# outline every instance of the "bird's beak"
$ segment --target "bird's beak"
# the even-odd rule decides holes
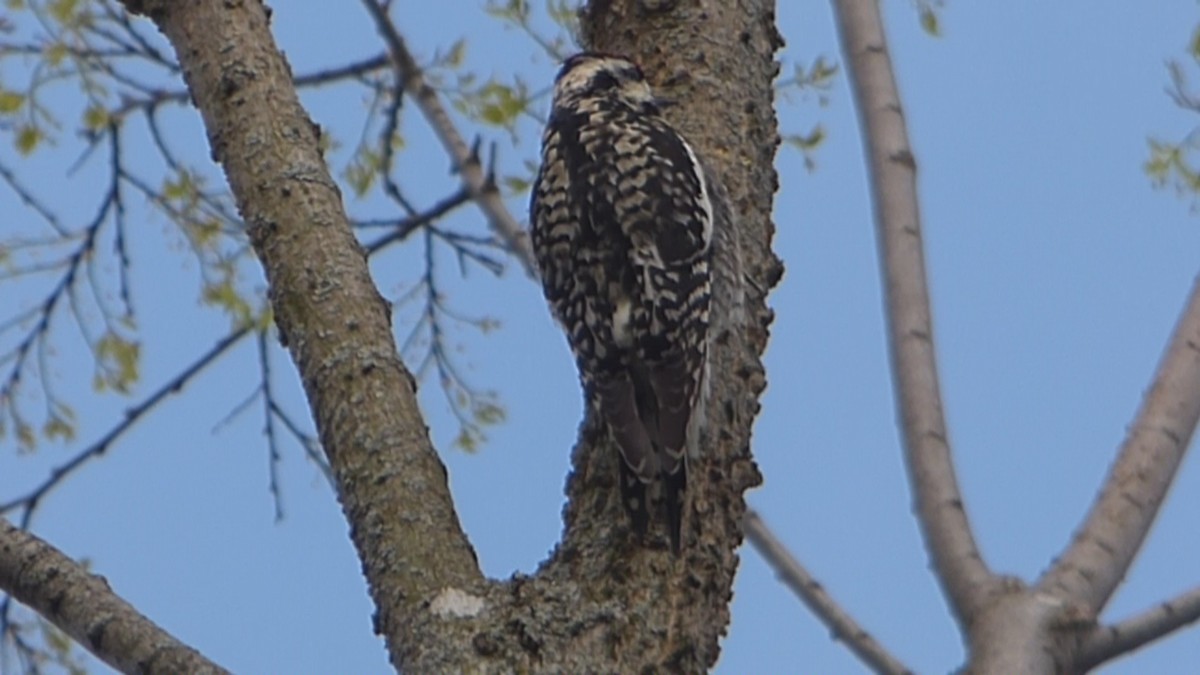
[[[679,104],[675,99],[658,96],[655,96],[654,101],[656,107],[662,111]]]

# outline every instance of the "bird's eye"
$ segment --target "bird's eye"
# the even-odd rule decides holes
[[[611,73],[602,71],[598,73],[593,77],[592,82],[593,87],[598,90],[603,90],[615,88],[618,86],[618,79]]]

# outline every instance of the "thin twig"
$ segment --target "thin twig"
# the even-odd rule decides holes
[[[268,332],[260,329],[257,333],[257,347],[259,362],[264,419],[264,431],[268,446],[269,468],[269,488],[274,502],[276,523],[282,521],[284,515],[279,475],[279,465],[282,459],[278,441],[273,410],[276,406],[274,392],[272,387],[269,354]]]
[[[378,30],[388,45],[394,67],[404,84],[404,89],[413,99],[452,159],[454,169],[458,172],[473,198],[487,217],[491,227],[506,243],[510,252],[518,259],[530,277],[536,278],[537,273],[528,236],[506,207],[495,184],[494,177],[485,172],[476,150],[469,147],[450,118],[436,91],[427,83],[421,70],[386,11],[376,0],[361,0],[375,22]]]
[[[395,140],[400,121],[400,114],[404,100],[404,82],[400,71],[393,69],[394,82],[391,92],[391,99],[383,114],[385,122],[380,133],[380,142],[381,153],[378,171],[383,183],[384,193],[399,205],[410,218],[417,214],[417,210],[408,199],[403,196],[398,185],[392,175],[395,158]]]
[[[51,470],[50,475],[41,484],[22,496],[0,504],[0,515],[16,508],[23,508],[24,512],[19,524],[22,529],[27,528],[33,513],[41,499],[77,468],[88,461],[104,454],[109,447],[147,413],[168,396],[180,390],[194,377],[236,344],[250,332],[249,328],[242,328],[222,339],[207,352],[176,376],[165,383],[142,402],[126,411],[124,419],[91,445],[68,461]]]
[[[464,188],[438,202],[427,210],[405,218],[399,221],[393,220],[386,223],[391,229],[389,233],[364,246],[369,256],[391,244],[404,240],[416,230],[431,223],[447,214],[465,203],[470,199],[469,192]],[[369,226],[364,222],[363,227]]]
[[[877,0],[833,0],[841,43],[865,144],[886,298],[890,359],[907,466],[922,532],[939,580],[960,626],[969,625],[989,589],[999,582],[986,565],[974,539],[957,482],[939,388],[916,183],[916,163],[908,137]]]
[[[360,77],[385,67],[389,64],[389,58],[385,53],[374,56],[332,68],[317,71],[296,77],[293,82],[297,88],[317,86],[344,79]]]
[[[284,426],[302,446],[308,459],[316,465],[332,489],[336,492],[337,485],[330,466],[322,450],[318,439],[313,435],[302,430],[297,422],[274,401],[271,405],[271,412],[282,422]]]
[[[912,675],[912,671],[891,654],[850,616],[811,574],[800,564],[774,535],[758,514],[752,510],[748,510],[743,521],[746,537],[774,570],[781,581],[790,588],[818,619],[828,627],[834,640],[840,641],[877,674],[884,675]]]

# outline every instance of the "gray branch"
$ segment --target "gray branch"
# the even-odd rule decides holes
[[[881,675],[911,675],[912,671],[891,654],[850,616],[824,588],[790,553],[774,535],[755,511],[748,511],[744,520],[745,534],[755,548],[775,571],[780,580],[793,591],[817,618],[829,628],[834,639],[841,642],[873,671]]]
[[[877,0],[833,0],[838,28],[865,143],[885,289],[888,336],[895,392],[902,429],[906,464],[915,498],[921,529],[939,580],[961,627],[968,627],[990,591],[998,585],[998,579],[984,563],[973,536],[956,479],[939,389],[929,294],[927,286],[916,183],[916,162],[908,139],[904,117],[886,43]]]
[[[1039,584],[1041,588],[1060,597],[1077,600],[1091,616],[1098,615],[1127,573],[1163,502],[1189,445],[1200,415],[1200,279],[1196,280],[1185,309],[1174,330],[1149,390],[1122,446],[1103,488],[1070,545],[1043,577]]]
[[[1097,628],[1085,642],[1077,661],[1077,667],[1081,672],[1089,670],[1113,658],[1127,654],[1194,622],[1200,619],[1200,585],[1172,599],[1116,624]]]
[[[163,630],[114,593],[103,577],[92,574],[49,544],[0,517],[0,588],[39,613],[99,658],[121,672],[130,673],[173,675],[178,673],[223,674],[228,672]]]

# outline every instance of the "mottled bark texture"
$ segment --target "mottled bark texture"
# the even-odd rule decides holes
[[[289,66],[271,39],[268,10],[257,0],[129,2],[129,9],[150,16],[173,45],[193,99],[202,114],[214,159],[221,163],[267,277],[277,327],[298,368],[325,452],[335,473],[339,497],[377,609],[376,630],[387,639],[394,663],[420,663],[424,652],[439,646],[414,629],[411,617],[444,587],[471,587],[483,582],[473,552],[456,519],[445,475],[417,406],[414,382],[398,358],[390,324],[390,309],[370,279],[365,256],[353,235],[342,207],[340,192],[329,173],[318,146],[319,130],[299,104]]]
[[[174,675],[180,673],[193,673],[197,675],[220,675],[228,672],[206,659],[193,649],[175,639],[115,594],[103,577],[91,573],[55,548],[0,518],[0,586],[14,598],[32,608],[98,657],[121,672],[151,675]]]
[[[590,417],[583,422],[569,482],[564,540],[534,576],[494,582],[484,580],[454,513],[443,471],[416,406],[413,381],[397,357],[385,304],[373,285],[317,146],[318,131],[298,104],[287,65],[270,37],[268,12],[257,0],[126,0],[128,8],[151,17],[175,47],[196,106],[202,111],[214,157],[222,164],[269,280],[276,321],[299,369],[377,609],[377,629],[386,640],[393,663],[408,672],[701,672],[713,666],[727,625],[745,491],[762,480],[749,454],[750,428],[765,381],[760,359],[771,317],[762,296],[781,277],[782,267],[770,250],[772,197],[777,183],[773,160],[778,138],[772,104],[775,52],[781,45],[771,3],[750,1],[594,2],[581,18],[585,37],[593,48],[626,53],[640,61],[662,93],[679,102],[670,114],[728,187],[729,226],[722,236],[718,307],[742,306],[744,321],[724,320],[715,339],[714,382],[706,458],[693,466],[684,554],[674,558],[654,536],[644,547],[633,542],[616,498],[616,453]]]

